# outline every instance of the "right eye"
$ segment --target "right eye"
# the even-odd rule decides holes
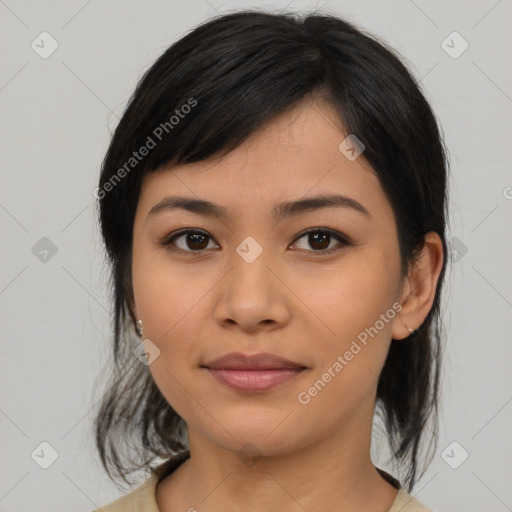
[[[204,252],[204,250],[208,248],[208,239],[213,240],[206,232],[199,230],[183,229],[170,235],[163,240],[160,244],[172,251],[179,251],[185,253],[197,253]]]

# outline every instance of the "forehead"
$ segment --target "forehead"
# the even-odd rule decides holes
[[[378,217],[390,214],[391,208],[374,171],[362,156],[350,160],[339,147],[348,136],[334,110],[329,104],[315,101],[305,101],[291,111],[278,115],[254,133],[236,149],[221,157],[213,157],[200,162],[162,167],[144,177],[138,210],[146,215],[156,203],[171,194],[206,200],[222,206],[237,215],[241,215],[250,208],[257,208],[258,212],[271,210],[276,204],[316,195],[338,193],[352,198]]]

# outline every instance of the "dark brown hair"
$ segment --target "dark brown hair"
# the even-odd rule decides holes
[[[167,458],[187,448],[186,425],[161,394],[148,369],[133,356],[134,342],[133,292],[131,285],[131,250],[134,217],[143,177],[166,163],[189,163],[230,152],[276,115],[294,108],[307,97],[321,94],[335,109],[346,132],[354,134],[365,144],[364,156],[376,173],[394,211],[398,232],[403,276],[423,246],[425,233],[432,231],[439,233],[447,256],[445,229],[447,214],[447,156],[436,119],[417,82],[396,53],[384,43],[339,17],[317,13],[306,15],[240,11],[208,20],[169,47],[141,78],[112,137],[102,168],[97,191],[99,220],[110,268],[113,304],[113,373],[95,418],[94,429],[100,458],[110,478],[130,483],[126,476],[137,469],[149,468],[156,457]],[[420,451],[425,434],[429,434],[431,448],[437,444],[441,342],[440,297],[447,262],[445,257],[432,308],[421,327],[404,343],[393,339],[377,388],[377,406],[396,462],[403,475],[400,482],[409,491],[430,462]],[[150,149],[141,155],[141,147]]]

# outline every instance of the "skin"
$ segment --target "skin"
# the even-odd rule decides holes
[[[133,314],[143,322],[143,339],[149,339],[161,352],[149,367],[159,390],[188,425],[191,457],[157,486],[156,499],[160,512],[195,509],[210,512],[230,510],[259,511],[389,511],[398,491],[379,475],[370,458],[370,439],[378,379],[392,339],[404,339],[423,322],[432,305],[443,258],[441,238],[435,233],[427,233],[421,255],[407,276],[401,276],[398,239],[393,212],[375,174],[362,156],[351,162],[337,148],[346,135],[331,106],[312,99],[269,122],[230,154],[193,164],[164,167],[144,178],[134,223],[132,271],[134,295]],[[201,365],[209,360],[234,351],[248,353],[269,352],[302,364],[309,370],[271,391],[250,394],[232,390],[217,382]],[[270,215],[273,204],[334,191],[358,200],[370,213],[371,218],[351,208],[332,207],[306,212],[274,223]],[[308,404],[299,403],[298,394],[309,389],[350,347],[357,335],[372,325],[396,303],[403,307]],[[227,208],[231,217],[223,220],[181,210],[165,211],[148,217],[149,209],[170,194],[205,199]],[[176,252],[158,243],[183,228],[204,230],[210,238],[200,239],[200,252],[194,252],[194,241],[182,235],[174,245],[189,253]],[[342,245],[334,236],[316,244],[300,233],[307,228],[328,228],[349,238],[353,245]],[[248,235],[256,240],[264,251],[250,265],[235,250]],[[256,447],[249,462],[241,461],[240,453],[248,453],[247,442]],[[341,248],[328,256],[322,248]]]

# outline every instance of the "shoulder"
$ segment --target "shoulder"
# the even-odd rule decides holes
[[[156,485],[159,477],[154,473],[144,483],[126,495],[95,510],[92,512],[158,512],[158,508],[156,507],[155,494]]]
[[[179,453],[156,467],[152,469],[150,477],[143,483],[128,494],[117,499],[101,507],[94,510],[93,512],[159,512],[155,496],[157,485],[159,481],[172,472],[185,460],[190,456],[189,450]]]
[[[390,508],[388,512],[434,512],[428,508],[409,494],[402,488],[400,488],[391,508]]]
[[[377,470],[385,480],[386,480],[394,487],[399,490],[392,505],[388,512],[434,512],[421,503],[408,493],[406,491],[401,485],[400,481],[382,468],[376,467]]]

